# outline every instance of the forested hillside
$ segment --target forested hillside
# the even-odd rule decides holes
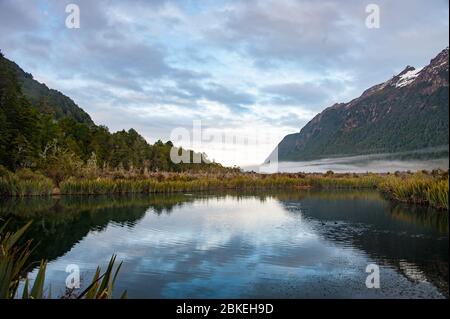
[[[418,150],[444,148],[448,157],[449,133],[449,78],[448,47],[430,61],[429,65],[421,69],[416,69],[410,66],[406,67],[402,72],[385,82],[374,86],[365,91],[361,96],[347,103],[340,103],[327,108],[315,117],[297,133],[286,136],[278,145],[278,159],[284,161],[309,160],[328,157],[360,155],[386,153],[409,152]],[[429,155],[434,156],[443,152],[434,152]]]
[[[52,115],[52,117],[58,120],[67,117],[71,118],[78,122],[90,125],[94,125],[94,123],[89,115],[82,109],[71,99],[60,92],[49,88],[44,84],[34,80],[32,74],[24,72],[16,63],[7,59],[3,59],[6,67],[14,74],[23,94],[27,99],[39,112]]]
[[[170,141],[165,143],[159,141],[152,145],[148,144],[144,138],[133,129],[111,133],[106,126],[98,126],[93,123],[90,117],[69,98],[59,92],[48,89],[45,85],[33,80],[32,76],[24,72],[14,63],[10,61],[0,54],[0,164],[11,170],[26,168],[42,170],[48,175],[54,175],[94,160],[96,166],[111,169],[141,169],[151,171],[177,171],[199,169],[221,168],[220,164],[174,164],[170,159],[170,151],[173,145]]]

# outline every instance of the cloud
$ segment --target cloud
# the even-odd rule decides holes
[[[267,66],[278,67],[280,63],[287,60],[306,64],[320,64],[323,68],[333,63],[342,56],[348,54],[348,49],[355,41],[354,34],[354,27],[347,21],[342,9],[342,4],[337,2],[297,1],[272,1],[254,1],[244,2],[223,11],[223,23],[212,27],[206,32],[206,36],[219,45],[223,46],[230,50],[241,50],[254,58],[254,62],[260,66]],[[328,55],[332,51],[333,55]]]
[[[39,19],[41,16],[38,10],[35,5],[30,5],[29,1],[23,0],[12,1],[10,0],[2,0],[0,3],[0,19],[2,30],[6,35],[6,32],[22,31],[31,31],[35,28],[39,26]]]
[[[298,105],[302,106],[306,109],[316,109],[331,102],[342,90],[345,90],[345,83],[341,81],[322,80],[324,81],[297,83],[291,83],[273,84],[262,88],[261,91],[267,93],[272,96],[271,101],[274,104]]]
[[[185,92],[189,97],[197,99],[206,99],[210,101],[214,101],[229,106],[235,110],[241,110],[242,106],[249,105],[255,103],[255,97],[251,94],[243,92],[239,92],[237,89],[233,90],[222,85],[214,82],[209,82],[204,85],[200,85],[194,82],[184,82],[182,83],[178,83],[178,88]]]

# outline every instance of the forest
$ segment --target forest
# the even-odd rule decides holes
[[[85,165],[94,165],[105,170],[133,170],[155,172],[160,171],[173,172],[203,170],[224,170],[220,164],[204,162],[195,164],[183,163],[175,164],[170,159],[170,151],[174,146],[171,141],[163,142],[159,140],[151,146],[135,129],[124,130],[113,133],[104,125],[95,125],[88,115],[68,98],[57,91],[48,89],[45,85],[33,80],[32,75],[24,72],[14,63],[6,59],[0,51],[0,165],[11,171],[26,169],[41,172],[58,183],[68,177],[76,174]],[[189,151],[192,159],[194,151]],[[203,159],[208,158],[203,153]]]

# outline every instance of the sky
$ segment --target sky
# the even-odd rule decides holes
[[[0,49],[6,57],[14,61],[40,81],[70,97],[92,117],[96,124],[107,125],[111,131],[134,128],[151,143],[159,139],[207,153],[209,158],[228,166],[244,166],[262,163],[285,135],[297,132],[319,112],[337,102],[346,102],[357,97],[370,86],[386,81],[409,65],[421,68],[449,44],[449,0],[344,1],[280,0],[184,0],[123,1],[105,0],[0,0]],[[80,28],[67,28],[67,4],[77,4],[80,10]],[[379,9],[379,28],[368,28],[366,6],[375,3]]]

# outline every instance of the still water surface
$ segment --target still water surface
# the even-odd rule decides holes
[[[188,194],[121,197],[71,197],[4,201],[0,205],[0,219],[11,219],[10,227],[17,227],[30,219],[34,220],[29,236],[40,242],[33,259],[48,258],[47,283],[51,285],[52,295],[56,297],[64,292],[67,265],[74,264],[80,267],[82,284],[86,285],[98,264],[104,267],[114,252],[124,262],[116,287],[117,294],[126,289],[130,298],[416,298],[448,298],[448,212],[439,212],[426,208],[394,204],[383,199],[378,193],[369,191],[307,191],[293,193],[247,194]],[[369,289],[365,286],[367,265],[373,263],[380,267],[380,289]]]

